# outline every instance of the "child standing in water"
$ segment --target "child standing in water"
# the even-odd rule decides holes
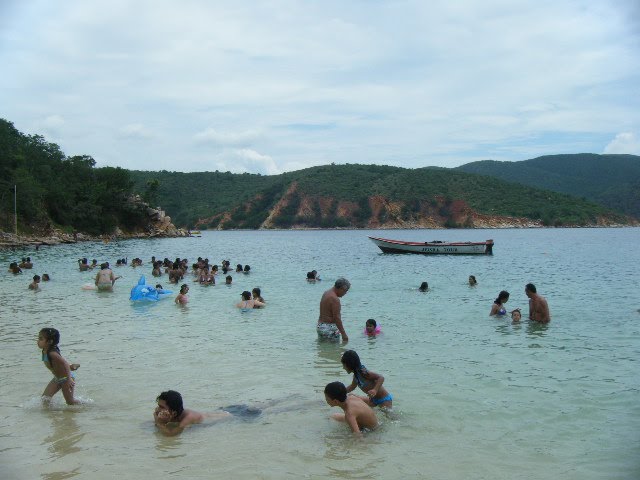
[[[342,356],[341,360],[343,367],[347,373],[353,373],[353,379],[351,384],[346,389],[347,392],[351,392],[357,387],[367,394],[367,397],[359,397],[372,407],[379,406],[383,408],[392,408],[392,404],[393,396],[387,392],[382,385],[384,381],[384,377],[376,373],[367,370],[365,366],[361,364],[358,354],[352,350],[347,350]]]
[[[49,383],[42,394],[44,403],[49,403],[54,394],[61,390],[67,404],[70,405],[81,403],[74,398],[75,376],[72,372],[79,368],[80,364],[69,364],[61,355],[58,346],[60,335],[59,331],[54,328],[43,328],[39,333],[37,344],[42,351],[42,360],[47,368],[53,373],[54,377]]]

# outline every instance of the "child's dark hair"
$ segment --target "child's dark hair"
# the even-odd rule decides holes
[[[180,290],[180,294],[185,294],[186,292],[186,288],[187,290],[188,286],[187,284],[182,284]]]
[[[336,381],[337,382],[332,382],[326,385],[324,392],[330,399],[335,400],[342,402],[346,401],[347,395],[346,387],[343,383]]]
[[[183,401],[180,393],[172,390],[167,391],[163,392],[156,398],[156,401],[161,400],[165,401],[167,405],[170,410],[175,412],[178,417],[184,412]]]
[[[60,340],[60,334],[58,330],[54,328],[47,327],[40,330],[40,334],[47,340],[48,344],[46,349],[47,353],[53,350],[59,353],[59,349],[58,345]]]
[[[373,319],[369,319],[366,321],[366,325],[370,325],[374,327],[375,329],[377,326],[377,324],[375,320]]]
[[[422,282],[419,288],[420,291],[427,291],[428,289],[428,284],[425,280],[425,282]]]
[[[352,371],[355,372],[359,371],[362,367],[360,359],[358,355],[355,351],[351,350],[346,350],[343,354],[341,358],[341,362]]]

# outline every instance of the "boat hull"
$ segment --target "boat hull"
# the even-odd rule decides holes
[[[492,254],[493,240],[488,240],[484,242],[410,242],[374,237],[368,237],[385,253],[404,253],[427,254],[479,255],[488,255]]]

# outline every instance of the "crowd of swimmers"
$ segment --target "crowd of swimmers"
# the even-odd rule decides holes
[[[9,272],[15,275],[22,274],[24,269],[29,269],[29,270],[33,268],[33,263],[30,257],[26,257],[21,259],[20,263],[14,261],[9,264]],[[35,274],[32,278],[32,282],[28,285],[28,289],[33,290],[39,290],[40,284],[42,282],[47,282],[51,279],[49,274],[45,273],[41,275],[43,276]]]
[[[360,434],[364,431],[373,429],[379,424],[373,408],[378,407],[389,413],[393,406],[393,395],[387,391],[384,385],[384,376],[367,369],[355,350],[346,350],[341,357],[342,368],[351,376],[351,382],[346,384],[339,381],[329,382],[324,389],[325,401],[329,406],[340,408],[343,412],[331,415],[333,419],[346,423],[354,433]],[[184,408],[181,393],[169,390],[158,395],[153,416],[155,424],[163,434],[172,435],[180,433],[185,427],[211,419],[218,420],[235,416],[255,415],[260,413],[259,409],[243,406],[225,407],[214,413],[202,413]],[[54,375],[43,391],[43,402],[48,403],[57,392],[61,390],[67,404],[73,405],[80,402],[74,397],[75,381],[75,372],[81,365],[67,362],[59,350],[60,334],[55,328],[44,328],[39,332],[37,344],[41,350],[43,364]],[[340,278],[321,297],[317,333],[321,339],[341,339],[345,344],[349,339],[342,323],[340,299],[349,291],[351,284],[344,278]],[[197,262],[191,265],[191,273],[195,282],[205,285],[215,285],[215,276],[221,273],[225,275],[232,271],[229,260],[222,260],[221,268],[217,265],[210,266],[208,259],[199,257]],[[189,273],[188,259],[181,259],[160,261],[152,257],[153,276],[159,277],[167,273],[170,283],[178,283]],[[545,298],[538,294],[535,285],[530,283],[525,286],[525,293],[529,299],[529,320],[546,323],[550,320],[549,308]],[[250,291],[243,291],[237,307],[243,310],[265,307],[266,303],[259,287]],[[117,279],[107,262],[103,262],[94,282],[99,289],[112,289]],[[508,314],[505,304],[509,301],[509,292],[501,290],[492,305],[489,316],[504,317]],[[371,337],[379,336],[381,329],[374,318],[365,321],[364,334]],[[189,284],[183,283],[174,303],[183,304],[188,302]],[[93,270],[98,265],[95,259],[90,265],[87,258],[77,260],[81,271]],[[34,268],[29,256],[19,264],[12,262],[9,270],[14,273],[15,268]],[[37,289],[40,282],[49,280],[49,276],[45,273],[42,278],[37,274],[28,288]],[[514,323],[521,321],[521,310],[517,308],[509,312]],[[234,272],[246,274],[250,273],[250,266],[238,264]],[[314,282],[320,280],[316,270],[307,273],[307,281]],[[142,259],[137,258],[131,261],[131,267],[142,266]],[[424,292],[428,291],[428,283],[423,281],[417,290]],[[468,282],[472,287],[477,285],[476,277],[470,274]],[[121,266],[129,264],[126,258],[117,260],[116,266]],[[359,388],[365,395],[356,395],[351,392]],[[224,283],[231,284],[232,278],[227,274]],[[157,284],[155,288],[162,292],[162,285]]]

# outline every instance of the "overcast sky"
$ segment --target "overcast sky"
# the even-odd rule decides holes
[[[640,9],[638,0],[427,1],[345,0],[237,1],[0,0],[0,116],[27,134],[40,134],[70,155],[91,154],[98,164],[145,170],[246,172],[272,174],[330,163],[371,163],[410,167],[437,166],[452,167],[480,159],[523,160],[546,154],[591,152],[640,154]]]

